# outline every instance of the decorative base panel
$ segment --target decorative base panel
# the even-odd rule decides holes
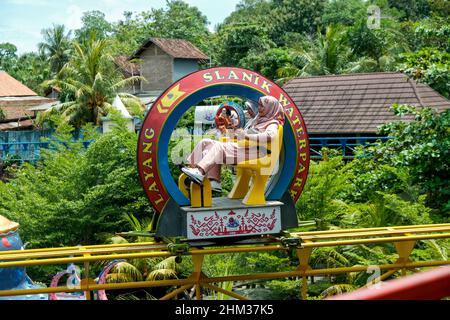
[[[268,204],[262,207],[242,206],[231,208],[203,208],[199,210],[195,210],[190,207],[187,211],[187,235],[189,240],[220,238],[235,236],[242,236],[272,234],[281,232],[281,207],[282,203],[277,202]]]

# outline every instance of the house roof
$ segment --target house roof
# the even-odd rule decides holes
[[[38,95],[33,91],[12,77],[4,71],[0,71],[0,97],[11,97],[34,96]]]
[[[33,127],[34,125],[33,120],[29,119],[24,119],[26,120],[20,120],[4,123],[0,123],[0,131],[14,130],[16,129],[23,128],[21,129],[26,128]]]
[[[157,46],[166,53],[174,58],[186,59],[207,60],[209,59],[209,57],[187,40],[181,39],[155,38],[149,38],[131,57],[130,59],[137,58],[141,55],[142,52],[148,48],[151,44],[155,44]]]
[[[26,97],[0,97],[0,108],[6,117],[7,118],[0,122],[5,122],[22,119],[28,119],[34,117],[34,111],[29,110],[31,107],[38,106],[49,103],[53,103],[57,100],[38,96],[30,96]]]
[[[51,108],[56,105],[62,103],[59,101],[55,101],[53,100],[50,102],[43,103],[26,109],[29,111],[45,111]]]
[[[115,64],[128,76],[135,76],[140,74],[140,65],[133,63],[129,61],[127,56],[117,56],[114,60]]]
[[[413,105],[419,107],[430,106],[441,112],[450,108],[450,101],[442,96],[427,85],[408,79],[406,75],[399,73],[382,72],[377,73],[307,77],[295,78],[287,83],[283,88],[294,101],[301,111],[310,134],[358,134],[367,133],[372,134],[377,133],[377,126],[400,119],[389,109],[395,103]],[[404,117],[406,121],[413,117]]]

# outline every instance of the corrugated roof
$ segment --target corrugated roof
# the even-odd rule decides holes
[[[26,128],[31,127],[34,125],[33,120],[29,119],[25,120],[22,120],[5,123],[0,123],[0,131],[14,130],[20,128]]]
[[[37,94],[33,91],[12,77],[4,71],[0,71],[0,97],[8,97],[31,96],[37,96]]]
[[[303,77],[294,79],[288,82],[283,88],[294,101],[301,111],[310,134],[361,134],[365,133],[374,134],[379,126],[386,123],[399,120],[389,108],[395,103],[413,105],[418,107],[427,106],[434,107],[440,112],[450,108],[450,101],[442,96],[427,85],[415,82],[401,73],[374,73],[328,76]],[[412,117],[405,117],[406,121]]]
[[[141,55],[140,54],[152,44],[154,44],[169,55],[175,58],[186,59],[209,60],[209,57],[187,40],[181,39],[155,38],[149,38],[131,57],[130,59],[137,58]]]

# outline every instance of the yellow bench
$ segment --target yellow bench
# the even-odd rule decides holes
[[[256,159],[239,162],[236,167],[236,171],[237,177],[233,188],[228,196],[231,199],[243,199],[243,204],[248,205],[262,205],[266,203],[265,196],[265,190],[267,182],[272,174],[280,155],[283,141],[283,126],[279,126],[278,130],[278,134],[274,141],[269,142],[265,145],[258,144],[259,146],[267,149],[268,153],[266,156]],[[244,147],[258,146],[257,141],[239,140],[237,146]]]

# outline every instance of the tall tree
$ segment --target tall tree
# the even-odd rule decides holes
[[[321,24],[321,18],[324,11],[327,0],[273,0],[274,11],[270,13],[274,21],[273,37],[272,37],[277,44],[284,44],[286,41],[286,33],[289,38],[289,34],[294,33],[305,33],[313,36],[317,31]]]
[[[14,66],[11,70],[11,75],[24,84],[39,94],[44,94],[44,89],[42,86],[43,82],[51,77],[50,63],[46,58],[38,54],[31,52],[33,53],[26,53],[18,57],[15,61]]]
[[[39,43],[38,45],[40,52],[48,58],[50,62],[51,67],[51,71],[56,74],[60,71],[69,58],[70,52],[70,39],[71,31],[66,32],[65,25],[53,25],[52,28],[42,30],[42,34],[44,38],[44,42]]]
[[[1,68],[2,63],[7,60],[9,59],[16,58],[17,57],[16,52],[17,54],[17,47],[13,44],[7,42],[5,43],[0,43],[0,66]]]
[[[433,48],[424,48],[414,53],[407,53],[401,56],[402,60],[398,67],[400,71],[405,73],[412,78],[420,82],[426,83],[445,97],[450,98],[450,53],[444,52],[441,50]]]
[[[152,9],[151,11],[142,13],[145,20],[148,21],[148,27],[152,32],[151,36],[174,38],[179,38],[188,40],[201,49],[206,51],[208,48],[208,40],[210,36],[210,33],[207,27],[209,23],[206,16],[196,7],[190,6],[185,2],[181,0],[167,0],[167,8],[157,9]]]
[[[241,65],[241,59],[245,58],[250,52],[254,52],[258,53],[263,52],[271,48],[275,47],[275,43],[268,37],[268,29],[264,26],[258,23],[237,23],[235,24],[229,24],[221,26],[215,38],[215,48],[213,54],[213,61],[217,64],[236,66]]]
[[[373,68],[366,71],[393,71],[400,54],[409,51],[409,46],[407,38],[400,32],[399,24],[395,20],[387,19],[381,19],[381,29],[370,29],[367,25],[367,18],[361,17],[348,31],[348,42],[355,56],[361,59],[371,60]]]
[[[124,12],[124,19],[112,25],[114,30],[112,35],[113,41],[113,46],[112,50],[114,54],[130,54],[134,51],[146,40],[150,37],[175,38],[187,39],[206,53],[210,54],[210,40],[211,34],[208,29],[208,21],[206,16],[196,7],[190,6],[185,2],[181,0],[168,0],[165,8],[146,11],[133,15],[133,12]]]
[[[367,17],[366,5],[365,1],[361,0],[334,0],[332,1],[328,1],[325,6],[321,21],[323,26],[340,24],[345,25],[353,25],[362,14]]]
[[[435,16],[446,18],[450,17],[450,2],[447,0],[429,0],[430,10],[432,15]]]
[[[103,12],[96,10],[94,11],[90,11],[83,13],[83,17],[81,19],[83,24],[81,28],[75,31],[75,38],[79,41],[77,42],[82,42],[89,39],[91,33],[95,33],[98,40],[99,39],[105,39],[110,35],[113,30],[112,24],[107,21]]]
[[[430,5],[428,0],[388,0],[389,6],[395,8],[399,10],[403,13],[402,20],[419,20],[430,16]]]
[[[357,65],[362,65],[364,61],[352,61],[352,53],[350,49],[346,44],[346,30],[341,26],[327,26],[325,34],[318,32],[316,38],[311,41],[310,48],[299,48],[295,53],[304,64],[303,68],[299,68],[295,65],[289,64],[280,68],[277,73],[283,82],[297,76],[336,74],[348,72]]]
[[[113,59],[107,52],[107,48],[110,43],[106,40],[96,40],[93,33],[90,37],[83,45],[74,42],[74,54],[68,62],[54,79],[45,83],[48,85],[55,85],[61,88],[76,99],[59,105],[49,110],[43,117],[41,121],[45,120],[48,115],[56,112],[63,115],[68,122],[78,127],[89,122],[100,124],[102,116],[107,115],[111,110],[111,102],[118,93],[119,89],[134,82],[141,79],[141,77],[131,77],[125,80],[114,64]],[[126,98],[133,98],[133,96],[122,94]]]
[[[5,72],[11,73],[11,69],[15,66],[15,64],[17,57],[16,53],[18,48],[14,45],[10,43],[6,42],[7,43],[0,43],[0,70],[7,71]]]

